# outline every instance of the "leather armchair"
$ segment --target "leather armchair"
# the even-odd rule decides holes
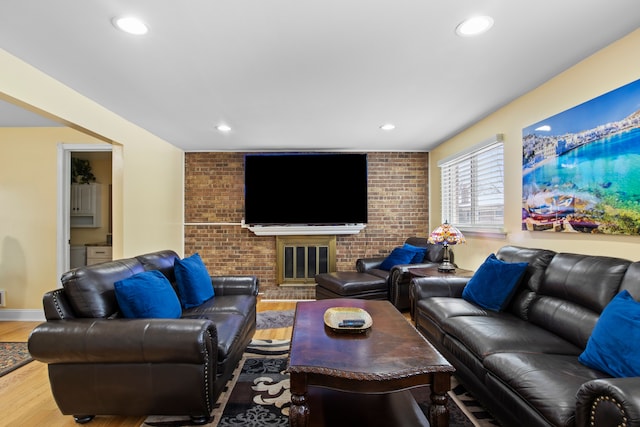
[[[389,290],[389,298],[392,303],[398,310],[403,311],[410,309],[409,290],[409,284],[412,277],[409,272],[413,268],[425,268],[437,266],[442,262],[444,255],[444,247],[441,245],[427,243],[427,238],[415,237],[410,237],[404,242],[411,245],[428,248],[422,263],[413,264],[395,265],[389,271],[378,269],[385,258],[381,257],[363,258],[356,260],[356,270],[359,272],[372,274],[384,278],[387,282]],[[453,251],[450,251],[450,261],[454,264],[454,256]]]

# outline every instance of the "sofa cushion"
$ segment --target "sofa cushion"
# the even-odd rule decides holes
[[[114,316],[120,310],[115,296],[114,283],[118,281],[144,271],[143,267],[136,259],[132,258],[112,261],[73,269],[63,274],[61,279],[65,294],[76,315],[83,318],[108,318]]]
[[[158,270],[163,273],[172,284],[175,284],[175,277],[174,268],[175,260],[179,258],[178,254],[171,250],[163,250],[141,255],[135,257],[142,265],[146,271],[154,270]]]
[[[552,297],[537,295],[535,299],[530,305],[528,312],[528,320],[532,323],[554,333],[584,350],[599,316],[598,314],[574,302]]]
[[[536,298],[536,292],[540,287],[545,275],[546,268],[556,253],[553,251],[542,249],[528,248],[508,245],[501,248],[497,251],[496,256],[499,259],[506,262],[527,262],[528,266],[520,281],[520,285],[511,301],[509,305],[509,310],[522,319],[528,320],[528,312],[530,305]]]
[[[242,340],[245,336],[252,324],[248,317],[238,313],[228,312],[211,312],[204,315],[198,316],[191,315],[185,318],[200,318],[212,321],[216,326],[218,351],[217,360],[218,365],[224,364],[233,351],[237,351],[238,341]]]
[[[498,395],[504,390],[500,384],[506,384],[515,394],[533,405],[537,411],[546,419],[549,425],[562,426],[574,425],[576,398],[577,391],[583,383],[602,377],[599,372],[588,368],[580,364],[575,356],[529,352],[520,353],[501,353],[488,356],[484,359],[484,366],[492,374],[487,376],[487,384],[490,390]],[[525,420],[519,425],[528,425]],[[494,376],[500,381],[492,381]]]
[[[438,244],[427,244],[427,250],[423,262],[426,263],[440,263],[444,258],[445,249],[444,245]],[[452,263],[453,261],[453,251],[449,250],[449,258]]]
[[[122,315],[126,318],[179,318],[182,312],[179,300],[175,292],[167,278],[160,271],[154,270],[140,273],[114,283],[115,293]]]
[[[413,264],[422,263],[426,253],[427,249],[428,248],[415,246],[408,243],[405,243],[401,248],[406,249],[414,252],[414,255],[410,261],[409,264]]]
[[[373,268],[375,269],[370,269],[366,271],[367,274],[375,276],[382,279],[386,282],[389,278],[391,272],[387,270],[383,270],[379,268]]]
[[[640,354],[637,350],[637,346],[640,341],[640,303],[636,302],[627,290],[619,292],[605,308],[595,326],[584,351],[579,357],[579,361],[587,366],[607,373],[615,377],[635,377],[640,376]]]
[[[197,306],[215,296],[211,279],[206,267],[198,253],[195,253],[189,257],[182,259],[175,259],[174,266],[175,274],[181,302],[184,308],[189,308]]]
[[[233,294],[231,295],[217,296],[206,301],[198,306],[183,310],[182,318],[208,318],[211,313],[233,313],[248,317],[255,313],[256,309],[256,299],[254,295],[240,294]]]
[[[356,297],[366,295],[370,293],[385,292],[387,291],[386,279],[371,274],[356,272],[347,272],[336,272],[324,273],[316,275],[315,279],[317,283],[317,288],[328,291],[328,294],[338,295],[342,297]]]
[[[600,313],[619,291],[620,286],[631,261],[618,258],[567,253],[558,253],[550,262],[545,272],[545,277],[538,290],[538,294],[571,301],[595,312]]]
[[[426,334],[429,340],[442,341],[444,334],[442,330],[442,326],[448,318],[460,316],[487,316],[489,312],[486,310],[461,298],[449,297],[441,297],[435,296],[419,299],[416,303],[416,312],[415,319],[417,327]]]
[[[444,320],[441,328],[456,341],[461,343],[480,359],[484,359],[488,355],[503,352],[534,352],[572,355],[576,360],[582,349],[550,332],[531,323],[518,318],[509,313],[488,311],[486,317],[477,315],[450,317]]]
[[[409,249],[401,247],[395,247],[392,251],[384,260],[381,264],[379,268],[383,270],[391,270],[395,265],[399,265],[410,264],[412,260],[416,253],[414,250]]]
[[[462,297],[466,300],[475,303],[484,308],[495,311],[500,311],[504,309],[509,302],[514,293],[519,282],[528,264],[526,263],[508,263],[497,259],[495,254],[491,254],[477,270],[463,290]]]

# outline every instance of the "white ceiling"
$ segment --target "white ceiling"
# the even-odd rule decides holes
[[[605,46],[640,27],[640,5],[637,0],[538,0],[534,1],[464,0],[447,1],[403,0],[4,0],[0,1],[0,47],[130,121],[185,150],[223,151],[282,150],[426,151]],[[453,29],[465,18],[479,14],[491,15],[496,23],[491,31],[477,38],[458,38]],[[51,122],[6,105],[0,108],[0,126],[43,126]],[[131,13],[143,19],[151,29],[146,36],[132,36],[116,30],[111,23],[112,17]],[[229,134],[219,133],[214,127],[222,121],[233,128]],[[397,125],[394,131],[382,131],[378,127],[387,121]]]

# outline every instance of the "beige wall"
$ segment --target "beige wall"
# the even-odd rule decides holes
[[[90,140],[113,143],[113,243],[114,257],[120,258],[160,249],[170,248],[182,255],[184,243],[183,196],[184,190],[184,152],[107,110],[0,49],[0,98],[11,102],[55,120],[81,132],[82,136],[74,135],[73,139],[85,143]],[[45,215],[37,208],[44,204],[55,207],[56,193],[56,157],[55,144],[25,144],[25,148],[18,148],[16,144],[2,140],[0,144],[0,159],[10,159],[14,150],[31,150],[28,162],[20,162],[23,176],[29,176],[29,180],[10,189],[6,185],[10,177],[2,172],[1,191],[3,198],[19,199],[27,194],[36,194],[21,200],[16,208],[2,204],[3,223],[0,227],[0,262],[6,277],[1,277],[0,290],[10,281],[18,288],[7,294],[8,307],[0,309],[0,320],[12,309],[41,309],[42,292],[57,286],[55,254],[55,212]],[[24,230],[18,238],[12,237],[15,233],[6,227]],[[56,142],[73,142],[67,139]],[[16,196],[15,191],[23,194]]]
[[[437,165],[438,161],[498,133],[504,133],[505,153],[505,223],[507,234],[505,239],[494,238],[468,237],[467,244],[455,247],[456,261],[463,268],[476,269],[487,255],[507,244],[550,249],[558,251],[621,257],[633,260],[640,260],[640,237],[630,236],[616,236],[534,232],[521,231],[522,128],[566,110],[640,78],[640,29],[632,33],[600,51],[499,110],[443,144],[430,153],[430,196],[431,228],[441,221],[440,184],[440,171]]]
[[[65,127],[48,127],[46,128],[0,128],[0,289],[6,290],[7,304],[6,309],[40,309],[43,292],[58,287],[56,260],[57,216],[57,160],[58,144],[62,142],[70,144],[79,143],[86,144],[102,142]]]

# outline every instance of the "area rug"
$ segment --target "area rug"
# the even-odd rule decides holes
[[[269,311],[257,312],[256,329],[262,329],[283,328],[292,326],[295,313],[295,310],[273,310]]]
[[[25,365],[33,360],[30,355],[27,348],[27,343],[23,342],[0,342],[0,377],[5,375],[20,367]]]
[[[253,340],[233,376],[229,382],[210,418],[206,427],[216,427],[247,426],[254,427],[289,426],[288,418],[290,403],[289,377],[286,371],[289,340]],[[485,427],[497,425],[481,407],[465,406],[466,402],[477,403],[462,387],[456,384],[449,394],[448,406],[450,414],[450,427]],[[146,419],[141,427],[180,427],[193,425],[188,417],[152,416]],[[421,408],[427,415],[429,406],[429,391],[427,386],[411,390]]]
[[[262,295],[262,301],[292,301],[315,300],[315,286],[273,286],[265,288],[265,289]]]

